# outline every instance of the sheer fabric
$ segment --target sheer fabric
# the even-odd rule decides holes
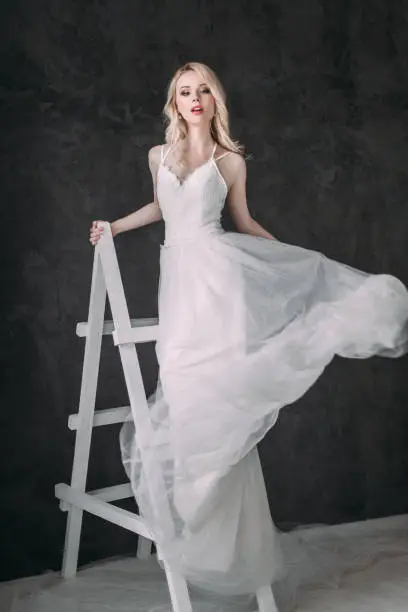
[[[280,411],[303,395],[322,373],[335,354],[345,357],[366,358],[374,354],[397,358],[408,350],[408,293],[402,282],[388,274],[371,275],[328,258],[321,253],[277,241],[224,231],[219,222],[228,189],[212,153],[212,157],[181,181],[162,160],[157,176],[157,194],[167,230],[160,254],[159,315],[159,335],[156,347],[159,369],[158,387],[149,400],[154,433],[144,440],[129,416],[121,431],[122,458],[140,510],[153,528],[162,551],[191,583],[222,594],[242,594],[256,591],[261,586],[289,578],[300,551],[282,552],[282,535],[272,522],[256,445],[276,422]],[[160,483],[163,479],[172,519],[166,523],[161,512]],[[159,469],[152,469],[141,460],[141,448],[154,459]],[[153,504],[148,490],[158,491]]]

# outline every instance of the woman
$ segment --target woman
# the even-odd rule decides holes
[[[187,579],[208,589],[224,593],[246,593],[282,578],[286,572],[278,536],[271,519],[256,444],[275,423],[281,408],[294,402],[313,384],[335,354],[347,357],[366,357],[375,354],[397,357],[408,349],[408,293],[402,282],[390,275],[371,275],[334,261],[317,252],[279,242],[250,216],[245,198],[246,167],[242,146],[230,139],[224,90],[213,71],[201,63],[190,63],[177,70],[170,83],[164,112],[167,118],[166,144],[151,148],[148,158],[154,186],[154,201],[135,212],[110,224],[114,235],[164,218],[166,232],[160,255],[159,321],[160,327],[156,349],[160,369],[156,393],[149,398],[154,431],[151,439],[139,441],[132,422],[125,423],[121,433],[123,460],[142,514],[148,519],[166,556],[172,556]],[[150,502],[146,486],[163,476],[172,514],[171,525],[165,523]],[[139,445],[151,449],[162,470],[146,474],[140,460]],[[226,201],[239,233],[223,231],[219,218]],[[103,230],[92,224],[90,242],[96,244]]]

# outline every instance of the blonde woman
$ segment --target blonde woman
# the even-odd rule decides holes
[[[399,356],[408,350],[408,293],[404,285],[392,275],[371,275],[326,258],[323,254],[278,241],[251,217],[246,202],[246,165],[243,147],[230,136],[225,93],[215,73],[208,66],[193,61],[177,70],[169,84],[164,112],[167,120],[165,144],[151,147],[148,157],[153,183],[154,201],[129,215],[110,224],[114,235],[165,219],[165,240],[160,252],[159,333],[156,349],[160,372],[156,391],[149,399],[154,429],[153,439],[143,440],[144,448],[151,449],[162,470],[152,474],[140,463],[139,441],[132,422],[125,423],[120,436],[123,458],[140,510],[154,528],[159,544],[189,581],[213,591],[233,594],[254,592],[260,587],[282,579],[287,571],[279,534],[270,516],[256,445],[277,420],[280,409],[293,403],[313,384],[336,353],[344,357]],[[160,508],[151,503],[145,485],[164,477],[173,515],[172,525],[161,522]],[[238,232],[225,232],[219,221],[225,203],[229,208]],[[102,232],[94,221],[90,234],[91,244],[96,244]]]

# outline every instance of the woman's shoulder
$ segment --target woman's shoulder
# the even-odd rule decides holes
[[[244,156],[240,153],[235,151],[232,151],[218,144],[217,143],[216,151],[215,149],[214,157],[217,161],[218,158],[226,159],[230,158],[229,159],[234,161],[234,163],[239,163],[240,160],[244,160]]]
[[[230,150],[218,144],[214,156],[215,161],[219,162],[221,167],[225,168],[225,170],[231,169],[233,172],[240,171],[246,166],[244,155],[238,152]]]
[[[155,145],[150,148],[148,152],[148,160],[150,168],[156,168],[160,165],[163,155],[165,155],[170,145],[167,143]]]
[[[162,147],[166,147],[166,145],[158,144],[160,145],[155,145],[150,148],[148,152],[148,155],[149,163],[159,164],[161,157],[161,153]]]

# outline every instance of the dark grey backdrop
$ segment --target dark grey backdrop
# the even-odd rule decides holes
[[[151,201],[152,193],[147,157],[148,148],[163,141],[162,111],[165,87],[173,71],[186,60],[205,61],[217,71],[228,93],[233,136],[244,142],[253,159],[248,162],[248,200],[254,216],[279,239],[321,251],[331,257],[367,271],[392,273],[408,284],[407,235],[407,64],[408,56],[407,3],[400,1],[301,0],[189,2],[15,0],[2,5],[1,165],[2,175],[2,347],[1,538],[3,580],[60,567],[65,521],[53,496],[53,484],[70,478],[74,437],[67,429],[67,416],[77,408],[84,343],[74,333],[76,321],[86,320],[92,260],[87,230],[93,218],[115,219]],[[260,446],[273,517],[282,530],[301,523],[351,521],[408,512],[408,403],[407,358],[396,360],[374,358],[362,361],[335,360],[313,388],[296,405],[284,411],[278,423]],[[132,316],[156,316],[159,245],[164,233],[161,223],[118,238],[117,244]],[[85,520],[80,562],[135,550],[135,537],[89,516]],[[101,428],[94,435],[89,483],[92,488],[122,481],[116,431]],[[98,408],[120,405],[127,400],[117,357],[109,340],[104,343]],[[147,392],[153,389],[158,371],[153,346],[144,346],[140,353]]]

